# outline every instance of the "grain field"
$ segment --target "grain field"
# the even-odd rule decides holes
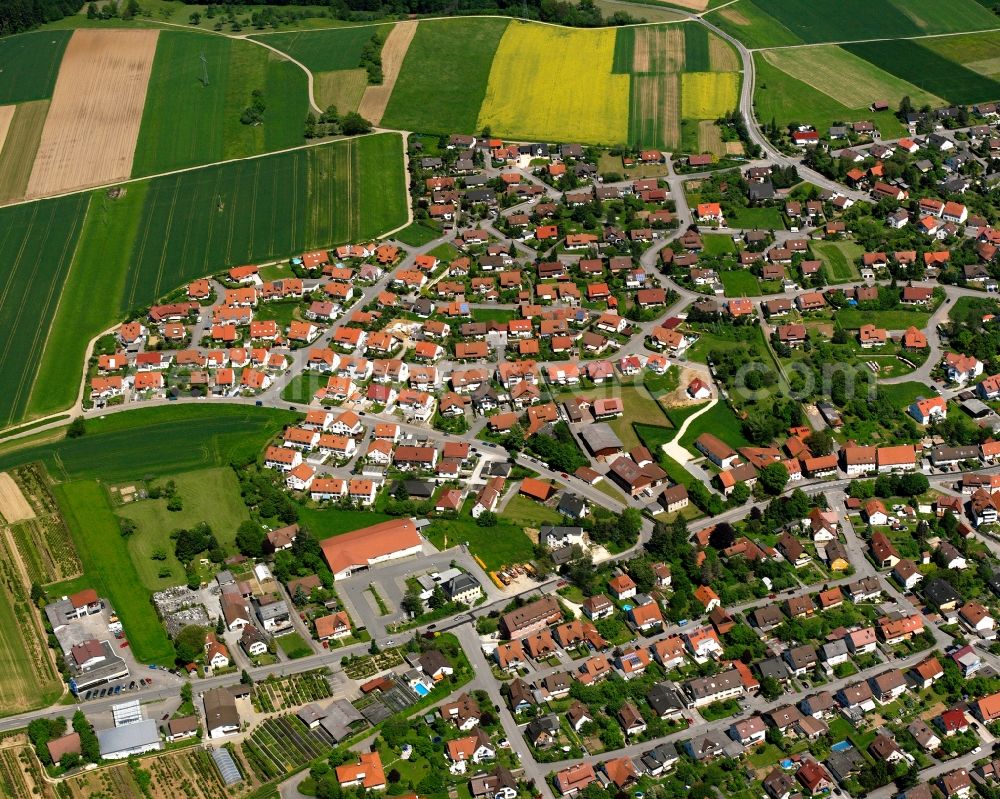
[[[679,145],[681,136],[680,123],[680,82],[677,74],[661,75],[636,75],[632,76],[630,120],[630,141],[634,146],[673,149]]]
[[[727,154],[725,144],[722,140],[720,129],[713,120],[700,120],[698,124],[698,142],[699,150],[703,153],[709,153],[719,156],[723,156]]]
[[[333,104],[341,114],[358,110],[367,87],[368,70],[357,68],[314,73],[314,87],[315,99],[320,108],[326,109]]]
[[[49,106],[49,99],[21,103],[17,106],[0,154],[0,204],[23,198],[25,193]]]
[[[738,55],[733,47],[720,37],[714,34],[709,34],[709,58],[712,71],[729,72],[739,71],[742,67]]]
[[[124,179],[130,176],[158,34],[155,30],[115,30],[81,29],[74,32],[66,49],[28,184],[27,197],[38,197]]]
[[[0,516],[4,522],[10,524],[35,518],[35,512],[21,491],[20,488],[9,473],[3,471],[0,475]]]
[[[414,20],[397,23],[387,37],[382,48],[383,84],[366,87],[359,108],[360,115],[374,124],[379,124],[387,106],[401,68],[404,58],[417,29],[418,22]]]
[[[685,40],[684,29],[679,26],[651,26],[635,28],[635,34],[632,72],[639,73],[683,72],[685,65]]]

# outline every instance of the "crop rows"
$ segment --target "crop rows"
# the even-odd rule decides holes
[[[250,761],[269,779],[291,771],[309,761],[328,753],[332,747],[321,732],[310,730],[297,718],[291,715],[267,719],[263,722],[243,745],[244,752]]]
[[[313,671],[288,676],[279,680],[259,682],[254,686],[253,703],[260,712],[274,712],[297,706],[329,697],[331,693],[330,687],[323,671]]]

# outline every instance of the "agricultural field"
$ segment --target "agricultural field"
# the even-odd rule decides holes
[[[355,111],[359,108],[368,86],[368,72],[364,69],[356,68],[314,74],[314,93],[317,103],[323,108],[327,108],[332,105],[336,107],[340,113]]]
[[[359,66],[363,48],[377,32],[383,40],[395,26],[391,24],[363,25],[323,30],[256,34],[248,38],[260,41],[287,54],[315,73],[352,69]]]
[[[246,761],[262,780],[269,780],[293,771],[312,760],[328,754],[333,748],[332,741],[322,729],[310,730],[293,714],[265,719],[241,745],[241,753]]]
[[[88,201],[87,194],[66,197],[0,209],[0,260],[6,267],[0,279],[0,382],[6,389],[0,399],[0,427],[5,427],[29,415],[29,400],[37,373],[40,354],[43,350],[61,298],[61,292],[79,235]]]
[[[91,479],[57,484],[55,493],[83,563],[84,575],[76,580],[59,584],[55,594],[65,594],[86,587],[93,587],[101,597],[106,597],[120,618],[135,656],[142,662],[172,665],[174,657],[173,647],[152,606],[149,592],[142,583],[129,553],[126,541],[121,534],[118,520],[112,510],[106,490],[102,484]]]
[[[0,38],[0,74],[4,75],[0,86],[0,104],[12,104],[48,98],[52,95],[63,54],[71,35],[71,31],[38,31]]]
[[[709,152],[724,155],[727,151],[715,124],[701,125],[736,107],[739,84],[739,59],[732,47],[701,24],[620,28],[617,32],[614,71],[630,73],[629,141],[632,145]]]
[[[440,134],[477,130],[477,121],[486,91],[494,56],[508,23],[506,19],[484,17],[428,20],[419,22],[402,63],[401,69],[381,121],[383,126],[406,130]]]
[[[132,171],[135,177],[297,146],[303,142],[303,124],[308,108],[307,76],[298,66],[259,45],[233,38],[164,30],[159,35]],[[263,91],[265,107],[263,124],[245,126],[240,120],[241,113],[250,103],[252,90]]]
[[[786,48],[765,51],[763,55],[770,64],[796,79],[827,95],[848,109],[865,109],[878,99],[886,100],[895,109],[904,96],[909,96],[915,107],[927,104],[937,108],[945,103],[941,98],[891,74],[838,46],[827,45],[818,47]]]
[[[0,715],[10,715],[49,705],[63,694],[63,684],[52,660],[40,614],[30,600],[30,577],[6,533],[0,536]]]
[[[416,20],[409,20],[395,25],[384,42],[381,53],[383,80],[382,84],[370,86],[366,89],[358,110],[365,119],[380,120],[384,115],[410,45],[416,33],[418,24]]]
[[[331,696],[330,685],[326,678],[326,671],[322,669],[294,674],[280,678],[270,678],[254,683],[251,699],[254,707],[260,713],[271,713],[284,710],[289,710],[311,702],[315,702]]]
[[[773,51],[755,53],[756,80],[754,100],[757,118],[766,122],[773,120],[780,128],[792,123],[806,123],[814,125],[817,130],[825,131],[833,124],[868,119],[875,123],[885,138],[895,138],[905,134],[905,129],[892,112],[872,113],[867,107],[849,108],[827,94],[775,67],[770,62]]]
[[[477,127],[487,127],[511,135],[542,140],[611,143],[624,142],[627,136],[629,78],[611,73],[615,47],[615,31],[610,29],[563,29],[513,21],[508,27],[497,49]]]
[[[183,504],[182,511],[167,511],[167,499],[142,499],[116,508],[116,515],[133,520],[138,528],[128,539],[127,548],[143,584],[150,591],[160,590],[184,579],[184,568],[174,555],[170,533],[176,529],[193,527],[202,522],[208,523],[221,547],[229,553],[236,551],[234,546],[236,529],[249,515],[240,497],[239,484],[233,471],[228,465],[183,473],[162,478],[158,483],[173,480]],[[164,560],[154,560],[152,556],[158,549],[167,555]],[[160,577],[161,569],[170,571],[170,577]]]
[[[12,109],[5,134],[0,145],[0,204],[23,198],[27,190],[28,183],[39,145],[50,102],[47,98],[23,103],[13,106],[4,106],[5,109]]]
[[[36,198],[129,178],[132,173],[132,164],[159,32],[155,30],[94,30],[75,30],[65,50],[25,195]]]
[[[897,40],[888,42],[847,44],[843,48],[867,61],[952,103],[967,104],[1000,98],[1000,82],[949,59],[914,40]]]
[[[39,434],[34,442],[31,437],[8,448],[0,456],[0,469],[8,470],[14,467],[38,461],[43,462],[52,478],[63,481],[102,480],[113,484],[149,477],[157,477],[216,466],[227,466],[231,460],[256,457],[269,439],[295,418],[293,413],[234,405],[187,405],[144,408],[87,421],[87,435],[80,438],[53,441],[50,433]],[[141,462],[135,455],[142,452]]]
[[[182,796],[186,799],[227,799],[243,789],[254,786],[253,775],[235,752],[230,752],[244,779],[238,786],[226,787],[208,750],[199,746],[193,746],[185,750],[140,761],[140,767],[149,772],[157,796]]]
[[[5,797],[12,799],[56,799],[55,786],[46,780],[39,763],[26,736],[22,733],[5,737],[0,743],[0,789]]]
[[[1000,79],[1000,35],[995,31],[957,36],[923,39],[920,44],[952,62],[961,64],[971,71],[995,79]]]
[[[0,427],[66,407],[76,399],[87,342],[129,310],[148,303],[189,280],[234,264],[288,255],[317,247],[370,238],[406,222],[406,203],[400,135],[382,134],[335,142],[301,150],[210,167],[128,185],[124,191],[111,194],[102,190],[0,209],[0,259],[9,267],[0,282],[0,382],[9,388],[0,401]]]
[[[875,38],[892,39],[925,35],[989,29],[996,26],[995,18],[988,9],[973,0],[956,0],[945,5],[929,0],[825,0],[818,5],[807,0],[740,0],[733,4],[709,14],[707,18],[750,47],[757,48],[783,46],[800,43],[817,43],[868,40]]]
[[[38,464],[30,464],[0,475],[0,515],[6,523],[4,529],[12,553],[16,555],[30,582],[42,585],[79,576],[82,567],[70,535],[48,483],[48,477]]]

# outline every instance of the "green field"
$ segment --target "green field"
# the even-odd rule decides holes
[[[0,402],[0,428],[66,407],[76,398],[86,342],[126,312],[148,304],[191,279],[235,265],[374,237],[406,221],[406,200],[400,135],[381,133],[259,158],[208,167],[128,185],[125,195],[113,201],[102,190],[0,209],[0,261],[6,265],[6,275],[0,278],[0,382],[8,389]]]
[[[554,509],[522,495],[517,494],[510,499],[502,513],[503,517],[518,525],[538,529],[545,524],[558,525],[561,521],[563,516]]]
[[[968,104],[1000,98],[1000,82],[948,59],[938,53],[912,40],[898,40],[885,42],[861,43],[844,45],[844,49],[895,75],[953,103]]]
[[[300,510],[300,524],[308,528],[316,538],[321,539],[342,534],[383,522],[394,517],[368,510],[344,510],[337,508],[322,509],[303,506]]]
[[[26,33],[0,39],[0,105],[4,105],[51,97],[64,51],[71,35],[71,31],[47,31]]]
[[[120,534],[118,522],[111,509],[105,490],[99,482],[88,480],[54,485],[54,491],[84,567],[84,575],[68,584],[61,584],[59,591],[77,590],[81,587],[94,587],[99,595],[108,599],[120,618],[134,654],[141,661],[173,666],[174,656],[173,647],[157,617],[148,592],[143,586],[128,551],[125,540]]]
[[[177,31],[162,31],[159,37],[133,164],[134,177],[292,147],[303,143],[303,124],[308,108],[307,77],[299,67],[258,45],[228,37],[203,35]],[[239,117],[250,103],[252,90],[262,90],[266,107],[262,125],[243,125]],[[208,86],[202,82],[207,69]]]
[[[995,32],[969,34],[961,36],[951,36],[921,40],[921,45],[937,53],[950,61],[962,64],[975,72],[996,79],[1000,73],[1000,34]]]
[[[138,409],[88,420],[86,436],[52,442],[51,434],[41,433],[35,441],[19,442],[16,448],[5,448],[0,457],[0,470],[41,460],[55,479],[65,481],[99,479],[112,483],[228,465],[230,461],[256,457],[269,439],[297,417],[291,412],[217,403],[199,405],[187,404]]]
[[[766,36],[783,39],[786,32],[806,43],[834,42],[883,38],[889,39],[930,34],[988,29],[996,26],[995,17],[985,8],[972,0],[957,0],[944,4],[929,0],[822,0],[818,3],[807,0],[751,0],[758,14],[754,20],[754,26],[765,29],[752,32],[755,42]],[[746,15],[744,2],[732,8],[736,13]]]
[[[701,453],[694,447],[694,441],[703,433],[710,432],[734,448],[750,445],[741,432],[741,422],[725,401],[720,400],[711,409],[699,416],[691,423],[678,443],[697,457],[701,457]]]
[[[174,480],[184,508],[178,512],[167,511],[167,499],[147,499],[123,506],[116,511],[118,515],[131,519],[137,523],[137,530],[129,537],[127,546],[142,583],[148,590],[155,591],[174,584],[184,579],[184,568],[174,555],[170,535],[173,530],[192,527],[205,521],[211,528],[220,545],[230,554],[235,554],[235,532],[240,523],[250,517],[240,497],[240,488],[234,472],[228,465],[182,473],[164,478]],[[150,556],[158,549],[168,553],[165,561],[154,561]],[[171,569],[171,578],[161,578],[157,575],[162,567]]]
[[[123,311],[149,302],[186,281],[230,265],[251,262],[321,246],[367,239],[406,221],[401,138],[395,133],[356,138],[253,160],[225,164],[151,180],[133,249],[120,254],[119,268],[130,269],[119,309]]]
[[[398,241],[413,247],[420,247],[442,236],[442,231],[431,227],[423,223],[418,222],[414,222],[396,233],[393,238]]]
[[[459,518],[450,520],[436,518],[425,531],[428,540],[439,549],[449,548],[467,542],[472,553],[482,559],[488,570],[496,570],[508,565],[532,560],[534,556],[534,548],[531,541],[521,527],[508,521],[500,513],[497,525],[493,527],[480,527],[466,511]]]
[[[685,70],[693,72],[709,72],[711,68],[709,53],[709,33],[707,28],[700,24],[690,25],[683,25],[685,44]]]
[[[886,138],[902,136],[906,130],[891,112],[872,113],[866,108],[848,108],[827,94],[773,66],[769,61],[767,53],[754,53],[756,76],[754,100],[758,119],[769,121],[773,119],[780,128],[792,123],[806,123],[814,125],[818,131],[825,131],[834,124],[855,121],[861,119],[871,119]]]
[[[713,233],[706,233],[702,235],[705,255],[713,256],[729,254],[735,254],[737,251],[737,247],[731,235],[727,234]]]
[[[786,46],[801,44],[803,40],[750,0],[738,0],[736,2],[707,15],[706,19],[734,37],[750,48],[762,48]]]
[[[762,295],[761,285],[755,275],[745,270],[720,271],[719,277],[725,288],[725,297],[754,297]]]
[[[863,247],[851,241],[825,241],[811,243],[811,249],[818,258],[823,261],[828,283],[846,282],[860,278],[860,273],[855,261],[860,258],[864,251]]]
[[[262,34],[251,36],[291,56],[313,72],[322,72],[351,69],[359,66],[363,48],[377,31],[384,40],[394,25],[388,24],[375,26],[369,25],[287,33]]]
[[[0,428],[26,418],[40,359],[61,297],[62,287],[67,275],[88,204],[88,193],[66,197],[0,209],[0,261],[4,266],[4,273],[0,278],[0,384],[5,388],[0,399]]]
[[[845,329],[855,330],[866,324],[870,324],[893,331],[905,330],[911,326],[915,326],[919,329],[924,329],[930,317],[929,313],[917,311],[903,310],[869,311],[848,307],[837,311],[835,316],[838,323]]]
[[[25,195],[31,172],[39,145],[50,102],[48,99],[25,102],[16,106],[0,155],[0,203],[22,199]]]
[[[894,406],[902,408],[907,407],[920,397],[928,398],[936,396],[936,392],[927,385],[913,381],[903,383],[880,385],[878,390],[885,394]]]
[[[474,131],[485,94],[494,55],[508,24],[508,19],[483,18],[438,19],[421,21],[408,49],[381,124],[398,129],[441,134]]]
[[[107,269],[109,252],[131,251],[148,184],[138,183],[130,186],[123,197],[112,201],[103,190],[91,195],[82,232],[62,291],[62,300],[45,345],[29,404],[32,414],[47,414],[72,405],[78,395],[80,374],[88,343],[92,338],[113,325],[118,313],[117,304],[94,302],[94,296],[113,299],[121,296],[126,275],[124,271]]]
[[[727,221],[731,227],[764,230],[784,230],[784,221],[780,209],[776,207],[762,206],[760,207],[745,207],[737,208],[727,214]]]

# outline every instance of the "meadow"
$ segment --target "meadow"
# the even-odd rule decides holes
[[[91,587],[108,600],[121,619],[134,654],[140,661],[173,666],[174,654],[173,647],[157,616],[148,592],[141,583],[103,486],[98,481],[86,480],[55,485],[54,491],[83,563],[84,575],[68,583],[62,583],[52,589],[55,595],[84,587]]]
[[[845,282],[861,278],[856,262],[865,250],[859,245],[850,241],[818,241],[811,243],[811,248],[816,257],[823,261],[827,279],[829,283]]]
[[[0,383],[5,389],[0,400],[0,427],[5,427],[23,418],[27,412],[41,354],[60,303],[62,286],[68,272],[90,195],[82,194],[40,202],[0,209],[0,260],[5,266],[5,273],[0,280]]]
[[[484,17],[428,20],[420,22],[408,49],[381,124],[396,129],[440,134],[475,131],[496,50],[509,23],[506,19]]]
[[[752,297],[761,296],[762,292],[759,281],[752,273],[742,270],[721,271],[719,277],[725,288],[725,296],[730,297]]]
[[[977,73],[993,78],[1000,78],[1000,34],[992,32],[922,39],[921,45],[953,62],[959,63]]]
[[[303,64],[313,73],[352,69],[359,66],[363,48],[377,31],[384,41],[393,24],[378,25],[368,25],[284,33],[258,34],[251,37],[286,53]]]
[[[1000,82],[971,70],[914,41],[908,40],[897,40],[884,42],[847,44],[844,48],[875,65],[952,103],[965,104],[998,99],[1000,95]]]
[[[62,481],[102,480],[111,483],[169,475],[204,468],[229,465],[230,461],[256,457],[270,437],[296,418],[294,413],[238,405],[185,403],[178,405],[137,409],[88,420],[86,436],[73,439],[65,438],[54,440],[51,434],[43,433],[4,449],[0,457],[0,471],[40,460],[53,478]]]
[[[866,311],[851,307],[847,307],[836,311],[835,318],[838,324],[845,329],[856,330],[868,323],[893,331],[905,330],[911,326],[915,326],[919,329],[924,329],[931,315],[925,312],[902,309],[879,311]]]
[[[802,43],[801,39],[750,0],[739,0],[706,15],[706,19],[750,48],[762,48],[788,46]]]
[[[0,83],[0,105],[51,98],[62,56],[71,35],[71,31],[37,31],[0,38],[0,73],[4,77]]]
[[[514,21],[510,23],[497,49],[477,127],[491,129],[508,135],[550,141],[578,141],[610,144],[626,141],[628,134],[629,79],[612,73],[616,31],[609,29],[564,29]]]
[[[133,176],[140,176],[295,146],[303,142],[303,123],[308,109],[307,78],[299,67],[258,45],[226,37],[194,34],[189,32],[163,31],[159,38],[133,165]],[[250,104],[251,92],[257,88],[264,92],[265,111],[263,125],[243,125],[239,118],[243,110]],[[208,84],[203,83],[207,71]]]
[[[227,552],[234,553],[236,528],[250,516],[240,497],[240,488],[234,472],[229,466],[223,466],[191,471],[162,478],[158,483],[173,479],[184,508],[177,512],[167,511],[167,499],[146,499],[117,508],[116,515],[136,521],[137,529],[128,539],[127,548],[143,585],[150,591],[159,590],[184,579],[184,568],[174,555],[170,534],[173,530],[193,527],[203,521],[209,525],[219,543]],[[151,557],[157,549],[167,554],[165,560],[155,560]],[[168,568],[171,573],[169,578],[159,578],[160,568]]]
[[[694,447],[694,442],[702,433],[711,432],[734,448],[748,446],[750,442],[742,434],[741,422],[725,401],[719,401],[709,410],[694,419],[679,441],[680,445],[689,451],[696,457],[702,457],[701,453]]]

